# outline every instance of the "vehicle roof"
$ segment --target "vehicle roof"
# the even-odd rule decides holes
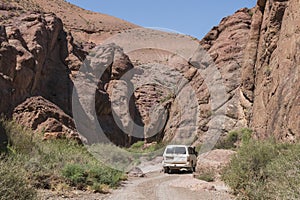
[[[171,147],[190,147],[192,146],[186,145],[167,145],[166,148]]]

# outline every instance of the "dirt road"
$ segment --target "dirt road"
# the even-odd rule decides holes
[[[194,178],[192,173],[185,173],[175,172],[171,174],[166,174],[162,172],[162,157],[157,157],[150,161],[143,161],[138,167],[143,175],[144,172],[146,177],[135,177],[129,176],[128,180],[123,183],[117,190],[112,190],[110,194],[103,194],[79,191],[75,191],[67,193],[63,192],[57,193],[52,193],[48,191],[40,191],[40,198],[47,200],[145,200],[143,199],[152,200],[218,200],[229,200],[233,198],[228,192],[229,188],[225,186],[223,182],[219,181],[213,182],[207,182]]]
[[[91,192],[75,191],[66,193],[62,192],[58,193],[47,190],[43,190],[39,191],[39,198],[45,200],[145,200],[143,199],[152,200],[222,200],[230,200],[231,196],[227,192],[228,188],[225,187],[222,182],[214,182],[210,183],[193,178],[192,174],[183,173],[165,174],[157,171],[155,172],[146,173],[146,177],[136,178],[129,178],[119,189],[115,190],[110,194],[90,193]]]
[[[125,183],[123,187],[115,191],[104,199],[111,200],[136,200],[151,200],[180,200],[184,199],[187,200],[215,200],[219,199],[222,200],[231,199],[231,196],[226,192],[226,188],[220,183],[209,183],[193,178],[193,174],[182,173],[166,174],[159,172],[151,172],[146,175],[146,177],[140,178],[131,178]]]

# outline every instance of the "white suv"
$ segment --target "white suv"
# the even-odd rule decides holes
[[[189,146],[185,145],[168,145],[165,149],[163,156],[163,165],[164,171],[165,173],[169,173],[172,169],[176,169],[183,170],[181,169],[193,171],[194,173],[197,163],[197,152],[196,152],[194,147]]]

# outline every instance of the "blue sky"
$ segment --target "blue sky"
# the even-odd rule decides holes
[[[210,0],[206,1],[200,0],[156,0],[99,0],[67,0],[67,1],[83,8],[97,12],[108,14],[128,21],[144,27],[156,27],[170,29],[174,30],[178,32],[196,37],[200,39],[214,26],[218,24],[223,17],[233,14],[237,10],[244,7],[253,8],[257,0]]]

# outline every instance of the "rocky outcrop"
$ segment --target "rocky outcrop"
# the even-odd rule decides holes
[[[223,76],[224,83],[228,89],[229,99],[228,110],[227,114],[230,119],[226,124],[231,128],[242,126],[248,126],[253,129],[257,138],[264,138],[272,136],[280,140],[294,142],[299,140],[299,133],[300,128],[299,117],[300,110],[299,99],[299,61],[298,57],[299,51],[299,12],[296,8],[300,3],[294,0],[278,1],[259,0],[254,8],[250,10],[242,9],[232,16],[224,19],[218,27],[213,28],[211,32],[205,36],[201,43],[208,51],[218,65]],[[248,20],[244,21],[236,30],[238,34],[233,34],[235,37],[236,45],[231,55],[228,48],[233,44],[228,43],[232,35],[226,35],[220,38],[220,28],[225,21],[230,21],[229,18],[234,20],[234,16],[240,16],[244,15]],[[232,23],[229,29],[234,29],[236,23]],[[218,49],[222,51],[219,53],[215,53]],[[248,15],[252,16],[250,21]],[[229,125],[231,121],[234,126]]]
[[[131,119],[138,121],[139,117],[138,111],[135,108],[135,100],[130,94],[130,82],[120,79],[125,73],[134,68],[130,60],[120,47],[113,44],[99,45],[92,51],[85,61],[85,63],[78,73],[74,82],[73,111],[75,115],[77,126],[86,138],[89,143],[99,142],[99,138],[104,141],[104,137],[115,144],[123,146],[129,146],[134,140],[130,134],[133,128],[133,124]],[[94,131],[99,123],[101,130]],[[117,116],[115,119],[113,115]]]
[[[77,133],[73,119],[62,111],[59,107],[47,100],[42,97],[38,96],[36,97],[32,97],[27,99],[16,107],[14,110],[13,119],[18,123],[31,129],[40,134],[43,134],[44,139],[49,139],[68,138],[77,139],[78,141],[82,141],[78,133]]]
[[[12,18],[6,22],[6,25],[1,28],[2,35],[0,51],[1,55],[0,67],[2,95],[1,100],[2,105],[0,109],[3,112],[11,112],[13,108],[28,97],[40,95],[51,101],[57,105],[67,113],[71,114],[70,99],[72,84],[70,77],[69,78],[70,71],[66,63],[66,59],[69,55],[68,50],[68,44],[61,20],[52,14],[26,13]],[[8,101],[9,106],[6,105]]]
[[[191,140],[196,141],[204,141],[206,133],[211,125],[211,121],[213,112],[217,113],[219,108],[212,110],[210,96],[210,92],[206,84],[213,79],[208,81],[204,74],[200,74],[194,66],[186,60],[175,54],[157,49],[150,48],[128,53],[129,58],[133,61],[134,68],[132,76],[130,80],[136,87],[134,91],[133,102],[136,110],[129,112],[120,105],[125,105],[129,100],[125,93],[130,93],[128,83],[117,81],[109,81],[114,78],[109,74],[104,73],[101,81],[109,85],[100,92],[101,96],[95,106],[110,105],[112,108],[114,104],[123,109],[117,110],[118,114],[122,116],[120,119],[123,129],[125,124],[126,113],[136,113],[133,118],[138,121],[139,129],[139,138],[144,139],[148,142],[159,141],[169,141],[176,135],[185,135],[192,134],[190,128],[197,125],[190,123],[195,119],[200,127],[196,127],[197,133]],[[230,17],[223,19],[219,27],[215,27],[212,31],[217,31],[218,34],[213,37],[209,37],[210,34],[201,42],[212,57],[223,77],[226,92],[225,97],[220,105],[227,108],[226,112],[225,127],[218,127],[222,133],[226,133],[233,129],[248,126],[243,108],[240,102],[241,93],[239,79],[241,71],[241,64],[243,57],[243,51],[246,45],[251,22],[251,17],[250,10],[246,9],[242,9]],[[108,109],[101,108],[106,112],[105,115],[97,110],[99,120],[105,123],[100,123],[102,128],[109,130],[114,142],[125,137],[117,133],[121,131],[115,129],[117,124],[111,119],[111,108],[105,107]],[[123,103],[118,102],[113,102],[111,93],[112,89],[117,90],[118,99],[124,99]],[[189,108],[199,108],[199,113],[194,115]],[[164,35],[160,37],[162,43],[168,40],[167,36]],[[101,50],[98,52],[104,52],[100,56],[104,58],[107,50]],[[133,124],[127,123],[126,128],[132,129]],[[109,55],[106,60],[113,59]],[[148,35],[142,32],[137,34]],[[113,70],[108,68],[108,73]],[[192,98],[196,98],[195,103]],[[146,38],[151,41],[152,38]],[[107,102],[102,105],[101,102]],[[104,81],[103,77],[107,77]],[[190,93],[187,91],[195,91]],[[117,85],[123,85],[123,87]]]
[[[209,173],[213,173],[214,177],[220,179],[221,177],[222,172],[223,168],[227,166],[232,158],[236,153],[235,151],[229,150],[220,149],[216,149],[202,154],[197,157],[198,160],[196,170],[200,173],[205,173],[205,172]]]
[[[61,1],[59,5],[52,5],[55,1],[50,1],[50,7],[43,0],[33,1],[38,6],[42,6],[44,11],[55,11],[62,21],[53,14],[30,12],[16,15],[6,21],[1,33],[1,46],[6,47],[2,52],[3,57],[0,81],[4,98],[0,106],[3,112],[12,112],[15,106],[24,101],[27,97],[36,96],[41,96],[55,104],[66,113],[72,117],[71,109],[72,79],[77,76],[80,68],[87,55],[85,50],[93,47],[111,34],[126,29],[136,27],[128,23],[121,23],[113,18],[107,16],[86,11]],[[197,97],[197,105],[188,105],[199,107],[200,111],[198,115],[198,137],[201,138],[209,128],[212,111],[211,110],[210,94],[201,74],[185,60],[165,52],[140,52],[136,55],[129,56],[140,63],[134,63],[136,71],[133,82],[143,81],[143,77],[139,77],[139,70],[146,71],[151,68],[148,75],[155,79],[163,74],[171,80],[166,81],[174,86],[178,85],[175,74],[184,77],[192,88],[184,87],[174,93],[172,87],[166,88],[154,84],[147,84],[135,89],[132,96],[128,97],[130,83],[119,80],[127,71],[133,68],[132,63],[119,47],[113,46],[108,46],[103,49],[95,49],[96,54],[101,54],[102,59],[111,59],[112,63],[107,67],[100,80],[96,94],[96,114],[101,126],[108,138],[116,144],[127,146],[137,140],[146,138],[147,142],[170,140],[176,132],[190,132],[181,127],[188,126],[191,114],[180,105],[186,97],[185,90],[194,90]],[[251,19],[250,10],[242,9],[230,17],[224,18],[219,26],[214,28],[201,42],[218,66],[219,70],[224,77],[227,94],[225,102],[228,109],[226,116],[227,120],[224,132],[237,128],[246,126],[245,114],[239,101],[240,97],[239,82],[235,79],[239,77],[241,59]],[[135,137],[128,135],[135,128],[130,118],[139,126],[140,135]],[[67,8],[82,14],[76,15],[68,15],[68,12],[61,12],[64,4]],[[120,123],[116,122],[113,117],[113,111],[120,116]],[[129,110],[120,109],[120,103],[125,105],[129,101]],[[5,16],[12,15],[8,10],[2,10]],[[154,66],[148,65],[154,60],[158,64]],[[74,25],[74,16],[79,17]],[[68,30],[64,31],[63,22]],[[170,65],[172,70],[164,67]],[[123,99],[123,103],[115,99]],[[90,57],[96,56],[91,52]],[[103,19],[103,23],[98,24]]]
[[[244,58],[244,54],[249,36],[250,28],[252,17],[252,10],[244,8],[244,9],[239,10],[231,16],[222,19],[219,25],[215,27],[202,39],[200,43],[205,50],[206,50],[213,60],[219,71],[222,77],[222,85],[225,85],[226,95],[223,101],[224,102],[222,106],[216,110],[211,110],[205,113],[214,112],[218,112],[218,110],[226,108],[225,119],[222,129],[224,134],[234,129],[239,129],[248,125],[247,120],[248,110],[251,105],[247,102],[242,94],[241,79],[241,75],[243,72],[242,66]],[[202,124],[203,130],[208,129],[209,123],[208,121],[207,124]],[[209,119],[209,115],[204,118]],[[207,94],[211,93],[209,90]]]
[[[75,129],[73,120],[60,122],[60,116],[72,116],[71,104],[73,87],[73,81],[88,53],[84,49],[90,50],[99,42],[117,32],[137,26],[113,17],[84,10],[63,1],[37,1],[29,1],[0,3],[0,9],[1,17],[0,40],[0,83],[1,91],[0,112],[5,113],[8,117],[13,115],[21,124],[28,126],[34,130],[46,132],[46,138],[53,137],[76,136],[70,133]],[[133,67],[128,58],[120,48],[115,47],[113,54],[114,59],[111,68],[106,71],[99,83],[99,87],[97,91],[97,111],[102,123],[109,126],[109,130],[113,130],[111,135],[107,133],[114,143],[123,145],[129,141],[119,135],[120,131],[117,125],[108,122],[113,120],[107,89],[112,87],[114,81],[120,78],[127,69]],[[33,107],[28,112],[27,106]],[[69,12],[64,11],[67,7]],[[51,11],[57,14],[49,13]],[[61,17],[62,21],[57,15]]]
[[[51,123],[57,132],[64,132],[69,135],[69,129],[63,127],[49,115],[49,121],[45,120],[46,114],[60,112],[64,112],[71,116],[71,105],[72,81],[70,77],[73,63],[80,62],[80,53],[85,54],[82,50],[75,45],[71,34],[68,34],[64,31],[62,21],[53,14],[29,11],[13,12],[3,7],[0,12],[3,17],[3,24],[0,29],[0,99],[0,112],[8,117],[15,115],[14,108],[27,99],[27,103],[18,108],[18,121],[28,120],[27,117],[31,118],[35,117],[36,107],[32,108],[33,116],[21,115],[20,110],[24,110],[28,106],[31,101],[41,103],[29,97],[36,96],[41,96],[57,106],[50,111],[38,116],[42,117],[40,123],[47,122],[43,124],[45,129],[49,129]],[[38,123],[32,126],[27,122],[23,124],[29,126],[35,130],[40,124]],[[42,107],[47,108],[51,103],[45,103]],[[74,125],[72,125],[72,130],[74,130]],[[53,132],[54,130],[48,131]]]
[[[257,29],[256,32],[259,31],[259,40],[250,41],[258,46],[256,53],[255,64],[248,67],[255,69],[248,76],[253,77],[255,81],[252,87],[253,101],[253,107],[251,121],[251,126],[254,130],[258,138],[263,138],[273,136],[279,140],[295,142],[299,140],[300,122],[299,124],[300,114],[300,106],[299,102],[300,92],[299,70],[300,32],[299,24],[300,20],[300,11],[296,8],[300,6],[299,1],[293,0],[287,1],[259,1],[255,9],[260,13],[257,21],[261,21],[260,27],[253,25],[252,29]]]
[[[225,18],[200,41],[200,45],[211,57],[209,62],[204,61],[201,65],[214,65],[220,76],[208,77],[201,69],[193,57],[189,60],[158,48],[141,49],[125,54],[122,48],[114,44],[107,44],[107,38],[122,31],[138,27],[130,23],[105,15],[84,10],[61,0],[32,0],[0,4],[1,23],[0,30],[0,112],[14,117],[17,121],[38,131],[43,130],[55,137],[63,135],[72,135],[75,130],[72,109],[72,96],[74,80],[82,78],[91,78],[96,81],[96,88],[90,82],[78,89],[96,96],[95,102],[89,104],[101,126],[107,138],[114,143],[123,146],[128,146],[138,140],[145,140],[150,143],[154,141],[170,141],[177,132],[188,133],[192,115],[188,108],[197,108],[197,135],[192,142],[202,143],[208,130],[212,127],[224,134],[232,130],[250,126],[258,138],[262,138],[275,135],[277,139],[293,142],[299,140],[299,101],[299,74],[300,24],[299,2],[295,0],[259,0],[253,9],[240,9],[231,16]],[[215,81],[224,86],[225,93],[216,107],[211,91]],[[216,127],[213,123],[214,117],[218,116],[225,109],[223,122]],[[93,72],[101,73],[101,77],[81,73],[82,66]],[[81,102],[88,102],[85,96],[78,96],[78,102],[84,111],[86,105]],[[161,42],[172,44],[172,38],[160,37]],[[91,125],[83,120],[84,133]],[[188,100],[195,97],[195,105],[189,104]],[[180,86],[178,77],[184,77],[184,83]],[[151,44],[151,40],[143,38],[143,42]],[[155,84],[144,77],[153,78]],[[106,45],[97,46],[106,40]],[[141,40],[140,34],[134,39]],[[126,76],[130,81],[122,80]],[[93,113],[88,111],[84,116]],[[119,118],[114,120],[114,114]],[[187,91],[194,91],[193,95]],[[181,103],[185,103],[183,109]],[[180,40],[179,35],[176,41]]]

